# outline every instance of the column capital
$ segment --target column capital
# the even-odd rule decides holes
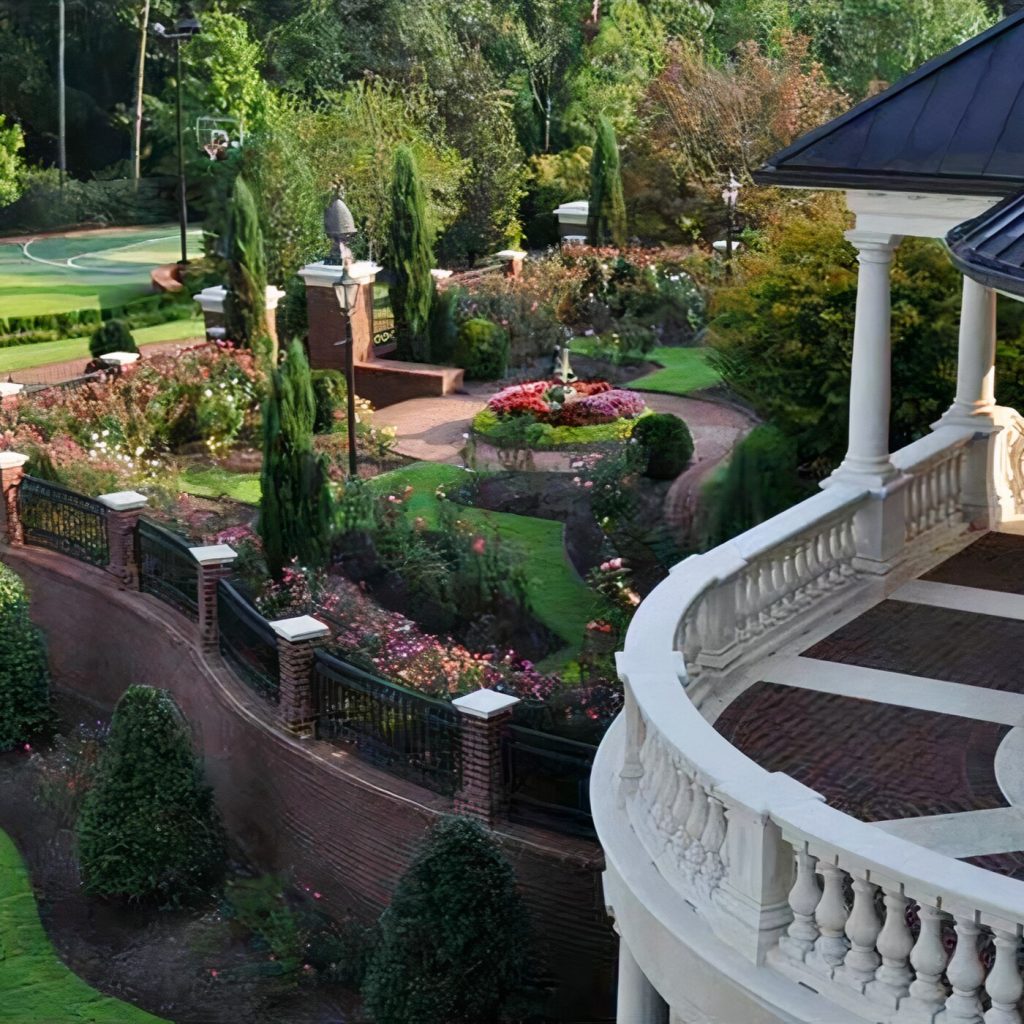
[[[844,232],[844,236],[858,251],[859,258],[874,262],[887,262],[891,260],[894,252],[902,240],[902,236],[855,228]]]

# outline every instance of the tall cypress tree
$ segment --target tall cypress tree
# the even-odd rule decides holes
[[[422,186],[413,153],[409,147],[401,146],[395,151],[391,192],[390,252],[393,277],[390,293],[399,351],[402,356],[421,361],[429,358],[428,324],[434,288],[430,272],[434,262],[432,233],[428,224]]]
[[[620,248],[625,246],[627,239],[627,225],[619,156],[615,131],[610,121],[603,114],[598,121],[596,137],[590,168],[590,187],[588,221],[588,244],[593,245],[612,244]]]
[[[259,529],[269,569],[278,578],[283,568],[294,558],[305,567],[322,567],[328,555],[330,538],[330,499],[323,459],[314,452],[312,445],[316,406],[309,365],[301,343],[293,340],[283,364],[272,371],[269,391],[263,412],[263,461],[261,475],[262,496],[259,520]]]
[[[243,176],[238,176],[235,181],[229,208],[226,253],[228,264],[228,286],[224,309],[227,336],[236,343],[266,354],[273,365],[276,361],[276,352],[272,351],[273,344],[267,330],[265,297],[267,278],[264,242],[255,199]]]

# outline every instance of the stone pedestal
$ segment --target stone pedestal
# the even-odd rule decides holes
[[[564,203],[553,211],[557,219],[560,242],[567,244],[584,244],[586,240],[589,208],[589,201],[585,199]]]
[[[510,249],[506,249],[497,253],[498,258],[502,261],[503,274],[506,278],[515,279],[521,276],[524,262],[527,256],[527,252]]]
[[[308,349],[311,368],[344,370],[344,346],[339,344],[346,339],[346,316],[341,312],[333,286],[342,276],[343,266],[318,262],[305,266],[298,274],[305,281],[308,317]],[[349,274],[361,284],[359,299],[351,316],[351,326],[355,364],[366,362],[373,358],[373,293],[376,276],[381,268],[368,260],[349,264]]]
[[[328,626],[311,616],[305,615],[271,622],[270,626],[277,635],[279,666],[279,712],[282,722],[287,729],[301,736],[312,736],[315,718],[312,700],[312,684],[311,680],[316,648],[322,645],[331,634]]]
[[[202,648],[205,653],[216,653],[219,648],[219,636],[217,598],[219,581],[230,574],[232,565],[238,554],[228,545],[217,544],[189,548],[199,567],[197,590],[199,629]]]
[[[10,545],[19,546],[24,544],[24,534],[20,516],[19,497],[19,489],[24,473],[24,466],[29,457],[18,452],[0,452],[0,489],[3,495],[2,510],[3,519],[0,530],[6,543]]]
[[[139,518],[148,501],[146,496],[134,491],[124,491],[101,495],[97,500],[107,507],[107,524],[109,555],[108,569],[118,580],[122,588],[139,589],[139,568],[137,564],[135,538]]]
[[[456,812],[475,818],[488,826],[492,826],[505,810],[506,798],[502,760],[502,734],[515,706],[520,702],[519,698],[487,689],[482,689],[452,701],[461,715],[462,784],[455,800]]]
[[[225,325],[224,307],[227,291],[225,286],[210,286],[192,297],[199,305],[203,313],[205,328],[208,335],[211,329],[222,329]],[[273,340],[276,347],[278,341],[276,323],[276,310],[281,299],[285,296],[286,292],[269,284],[266,289],[266,328],[268,334]]]

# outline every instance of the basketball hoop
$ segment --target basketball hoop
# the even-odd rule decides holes
[[[223,159],[229,150],[242,147],[244,134],[240,120],[232,117],[201,117],[197,119],[195,128],[197,140],[201,149],[205,152],[211,161]]]

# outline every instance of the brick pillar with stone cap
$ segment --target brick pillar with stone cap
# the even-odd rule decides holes
[[[506,249],[497,253],[498,258],[502,261],[502,268],[503,274],[506,278],[515,279],[519,278],[522,274],[523,264],[527,256],[527,252],[511,249]]]
[[[148,498],[136,491],[122,491],[100,495],[97,500],[107,507],[106,519],[109,551],[108,571],[115,576],[124,588],[139,589],[139,567],[137,563],[135,537],[139,519],[142,511],[148,503]]]
[[[489,689],[481,689],[452,701],[461,716],[461,786],[455,798],[455,812],[475,818],[489,826],[493,825],[506,810],[507,798],[502,760],[502,736],[514,707],[521,702],[519,698]]]
[[[198,617],[202,650],[207,653],[217,652],[219,646],[218,603],[218,585],[220,580],[228,576],[237,554],[230,546],[223,544],[215,544],[203,546],[191,547],[190,552],[199,566],[197,587]]]
[[[312,697],[312,674],[316,648],[322,645],[330,635],[329,627],[309,614],[270,622],[270,627],[276,632],[279,663],[279,714],[286,728],[301,736],[312,736],[315,718]]]
[[[24,467],[28,459],[26,455],[10,451],[0,452],[0,489],[3,495],[2,507],[1,511],[3,516],[2,532],[5,543],[18,547],[24,544],[24,533],[20,515],[19,498],[19,488],[24,475]]]

